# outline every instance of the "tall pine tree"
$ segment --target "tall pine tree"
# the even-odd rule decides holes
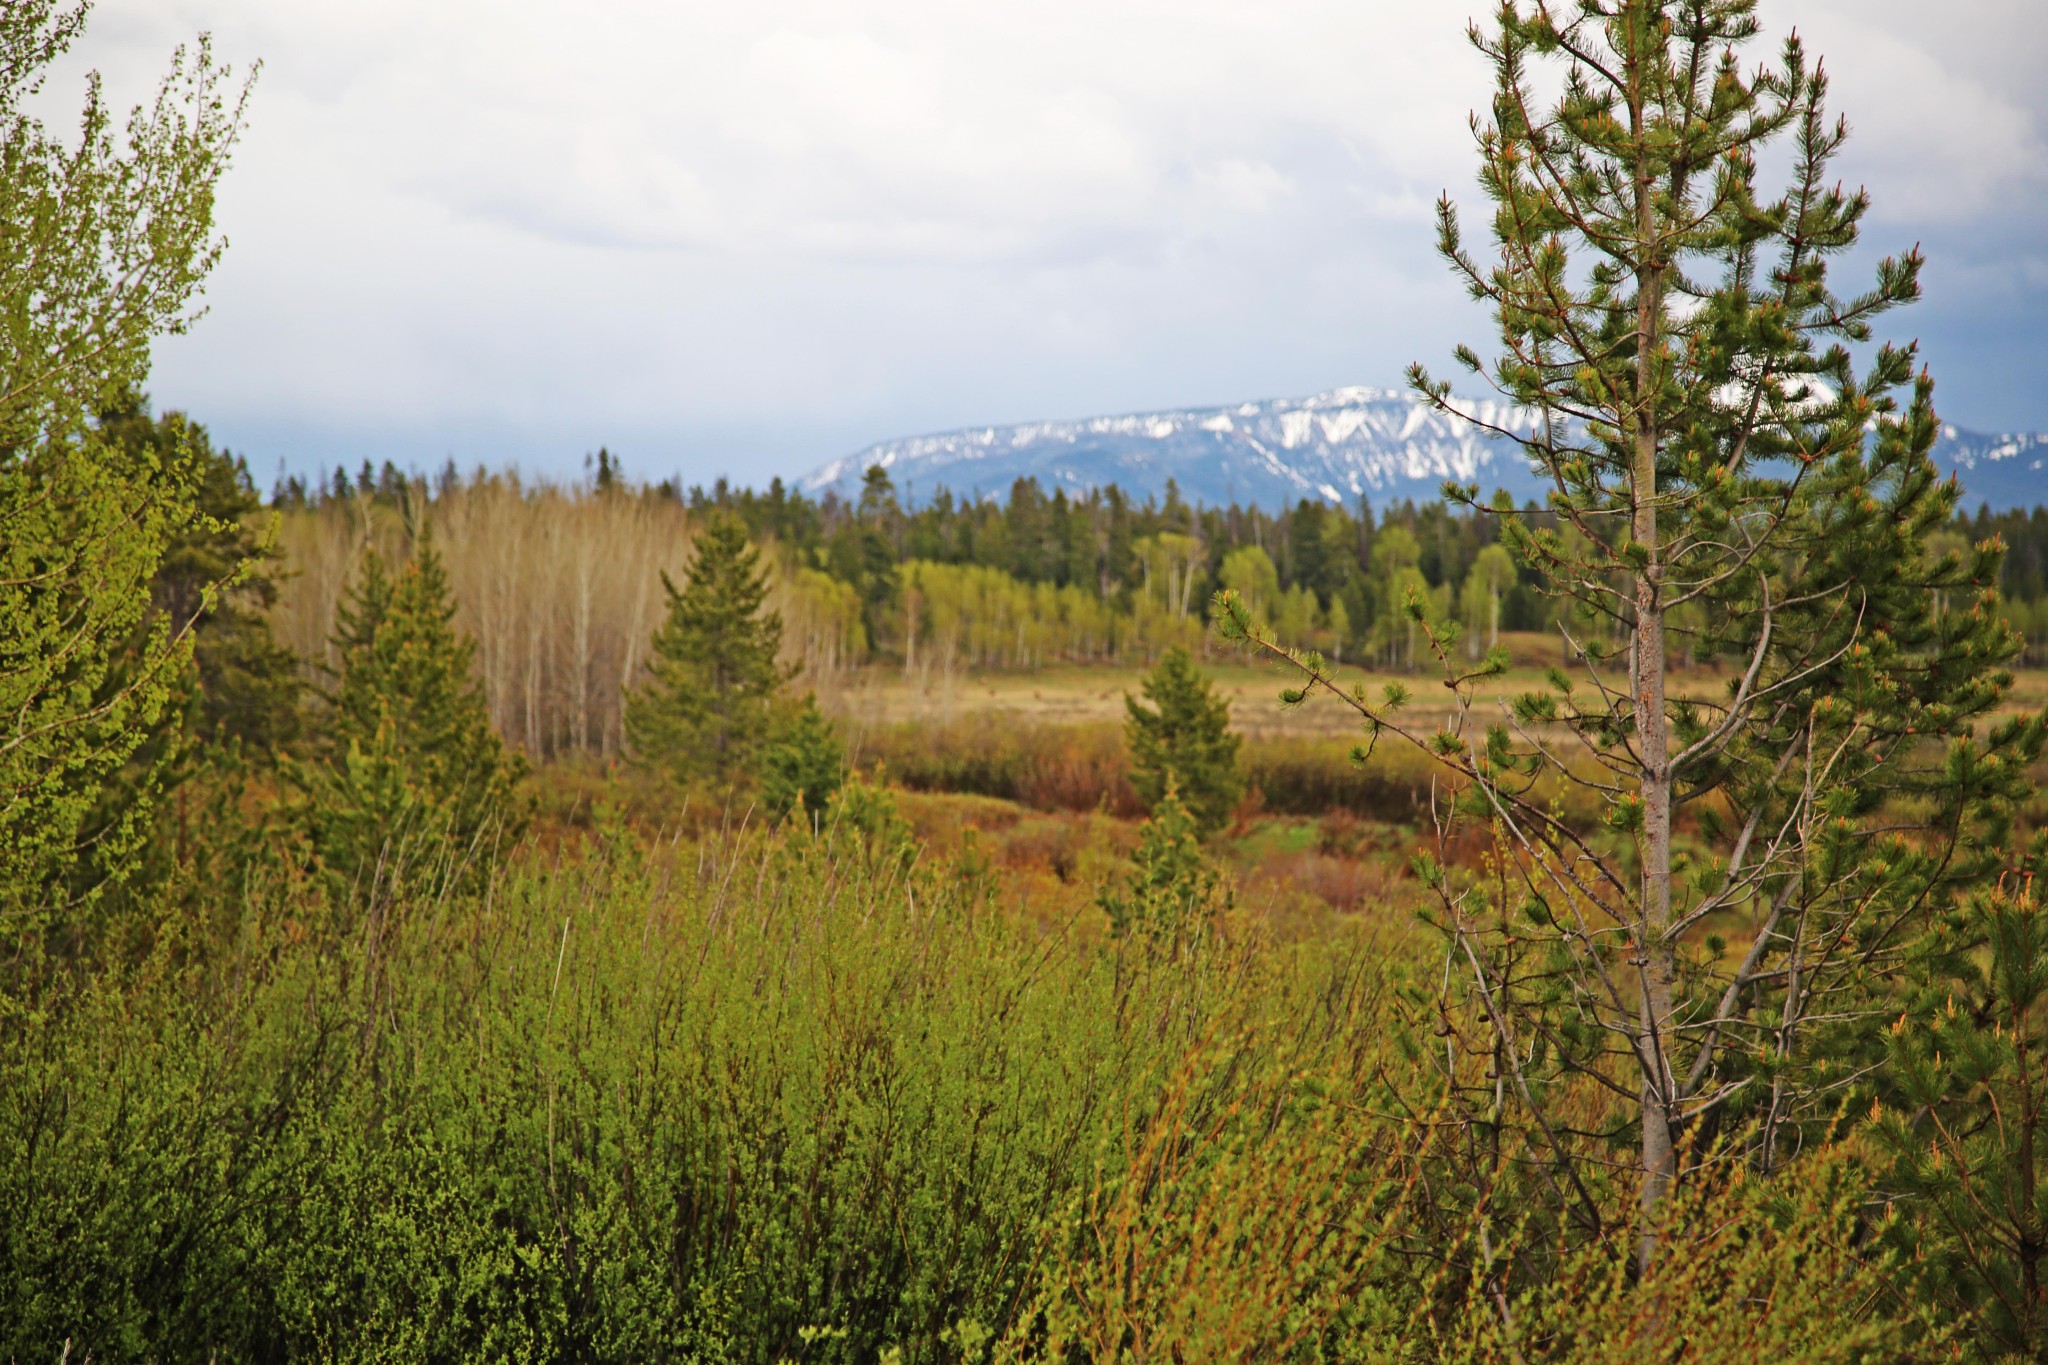
[[[477,886],[496,857],[523,829],[525,812],[515,789],[526,768],[493,731],[474,671],[475,642],[453,626],[455,609],[438,555],[428,540],[394,577],[374,550],[365,555],[361,576],[338,611],[335,645],[340,656],[320,761],[301,770],[309,798],[305,812],[321,863],[347,886],[405,878],[462,886]]]
[[[649,679],[628,698],[625,720],[628,738],[637,757],[685,781],[728,778],[746,769],[769,734],[774,697],[787,676],[777,660],[783,626],[778,614],[766,608],[768,585],[759,550],[749,544],[743,524],[730,513],[715,513],[698,535],[682,589],[663,575],[668,601],[667,617],[654,638]]]
[[[1997,547],[1937,555],[1925,538],[1950,519],[1958,491],[1934,471],[1932,385],[1909,346],[1869,345],[1874,318],[1918,296],[1919,254],[1883,260],[1869,289],[1843,298],[1829,286],[1830,262],[1853,245],[1869,201],[1827,179],[1847,129],[1825,113],[1826,80],[1793,38],[1775,63],[1747,69],[1738,54],[1759,32],[1753,0],[1588,0],[1567,10],[1510,0],[1474,39],[1497,78],[1489,119],[1479,127],[1482,183],[1493,204],[1494,261],[1471,256],[1448,198],[1440,208],[1440,249],[1500,328],[1492,365],[1461,346],[1458,360],[1539,422],[1516,440],[1552,485],[1547,526],[1495,499],[1503,543],[1561,599],[1581,670],[1485,716],[1474,684],[1506,669],[1501,654],[1465,668],[1415,600],[1405,610],[1445,668],[1454,711],[1410,722],[1399,687],[1376,699],[1337,687],[1320,659],[1296,655],[1310,682],[1357,706],[1372,733],[1399,732],[1443,764],[1455,813],[1491,827],[1508,878],[1490,888],[1429,865],[1450,958],[1487,1021],[1473,1036],[1475,1122],[1511,1102],[1559,1166],[1551,1187],[1594,1229],[1615,1221],[1591,1194],[1612,1155],[1583,1141],[1553,1106],[1589,1084],[1629,1098],[1623,1125],[1642,1199],[1638,1259],[1657,1255],[1655,1212],[1693,1153],[1740,1123],[1759,1168],[1780,1162],[1798,1125],[1826,1116],[1852,1075],[1846,1034],[1874,1011],[1909,926],[1983,870],[1983,820],[2016,795],[2039,725],[1990,723],[2013,645],[1988,608]],[[1676,644],[1728,665],[1725,688],[1674,690],[1670,662]],[[1773,198],[1759,190],[1759,162],[1788,140],[1791,182]],[[1581,787],[1599,820],[1578,820],[1552,800],[1553,784]],[[1418,367],[1413,382],[1445,411],[1460,404]],[[1681,813],[1698,824],[1699,848],[1683,857],[1674,835]]]

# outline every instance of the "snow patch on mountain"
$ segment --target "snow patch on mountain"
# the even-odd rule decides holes
[[[1349,504],[1360,498],[1436,497],[1446,479],[1507,487],[1520,498],[1538,489],[1516,446],[1485,429],[1528,430],[1532,417],[1503,403],[1482,400],[1460,405],[1463,415],[1438,412],[1410,393],[1352,386],[1307,398],[1266,400],[1215,407],[966,429],[883,442],[826,464],[801,482],[807,492],[854,495],[866,468],[879,463],[910,498],[928,497],[943,487],[963,497],[1002,496],[1018,478],[1036,478],[1044,488],[1079,493],[1114,483],[1139,498],[1161,494],[1170,478],[1193,503],[1287,506],[1303,498]]]
[[[1161,495],[1170,479],[1193,504],[1287,507],[1304,498],[1332,503],[1438,498],[1445,481],[1479,485],[1482,497],[1504,488],[1517,501],[1543,498],[1547,484],[1533,472],[1517,444],[1500,432],[1529,433],[1538,419],[1534,412],[1494,399],[1454,398],[1448,413],[1407,391],[1346,387],[1304,398],[1273,399],[1222,406],[973,428],[885,441],[830,462],[800,481],[806,492],[856,497],[864,470],[877,463],[889,471],[901,495],[916,502],[947,488],[957,497],[1001,497],[1018,479],[1035,478],[1048,493],[1060,488],[1075,496],[1113,483],[1138,499]],[[1985,500],[1998,507],[2048,502],[2048,436],[2034,434],[1985,435],[1951,426],[1942,431],[1935,458],[1963,481],[1968,507]]]

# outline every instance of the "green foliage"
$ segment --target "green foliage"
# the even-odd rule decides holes
[[[1476,1020],[1438,1011],[1429,969],[1400,937],[1342,935],[1285,950],[1235,936],[1182,934],[1171,953],[1114,951],[991,910],[973,869],[917,864],[885,792],[856,781],[819,828],[645,846],[602,811],[587,851],[501,874],[490,897],[438,899],[404,888],[386,916],[309,932],[301,899],[283,886],[165,922],[146,960],[78,983],[57,1008],[5,1022],[0,1057],[0,1350],[24,1360],[67,1338],[77,1359],[776,1361],[1151,1359],[1387,1362],[1941,1358],[1942,1335],[1883,1293],[1897,1259],[1857,1239],[1869,1192],[1839,1151],[1816,1152],[1790,1182],[1698,1180],[1660,1214],[1674,1254],[1645,1282],[1630,1274],[1626,1224],[1567,1249],[1528,1210],[1543,1166],[1511,1130],[1462,1125],[1417,1061]],[[1200,856],[1186,823],[1165,812],[1162,860],[1192,870]]]
[[[1141,610],[1127,617],[1083,587],[1045,582],[1032,584],[991,566],[951,565],[913,560],[901,566],[901,625],[893,632],[902,645],[906,665],[927,670],[1030,668],[1056,661],[1085,662],[1143,654],[1153,644],[1199,639],[1199,623],[1162,612]]]
[[[832,796],[823,822],[832,847],[845,854],[869,875],[896,875],[909,869],[917,857],[918,845],[910,825],[903,819],[895,799],[884,782],[880,768],[870,773],[852,772]]]
[[[2048,1348],[2048,1287],[2043,1284],[2048,1238],[2048,1092],[2041,1069],[2048,1052],[2048,913],[2036,897],[2035,880],[2048,869],[2048,841],[1994,886],[1977,891],[1936,922],[1918,947],[1913,975],[1887,1039],[1883,1067],[1871,1080],[1878,1097],[1874,1136],[1892,1160],[1885,1184],[1903,1212],[1894,1232],[1912,1253],[1914,1295],[1965,1326],[1982,1359],[2036,1359]]]
[[[1744,1365],[1765,1360],[1838,1365],[1954,1358],[1955,1326],[1930,1305],[1898,1299],[1905,1258],[1870,1242],[1871,1184],[1853,1146],[1820,1147],[1804,1161],[1797,1179],[1780,1184],[1757,1179],[1736,1163],[1713,1164],[1658,1213],[1660,1238],[1671,1250],[1643,1275],[1622,1246],[1593,1244],[1572,1250],[1556,1261],[1543,1281],[1516,1288],[1515,1266],[1549,1258],[1550,1250],[1512,1222],[1472,1265],[1472,1280],[1458,1310],[1430,1322],[1431,1360],[1456,1365],[1538,1360],[1576,1365],[1628,1365],[1647,1360],[1681,1360],[1702,1365]],[[1484,1235],[1477,1220],[1463,1235],[1476,1242]]]
[[[1224,826],[1242,793],[1243,783],[1238,764],[1239,737],[1229,731],[1229,702],[1214,693],[1213,685],[1183,649],[1169,650],[1140,686],[1150,707],[1127,695],[1125,737],[1131,764],[1130,781],[1142,800],[1155,810],[1173,785],[1203,838]]]
[[[154,829],[128,868],[119,899],[108,906],[116,919],[147,898],[144,888],[164,883],[184,860],[209,860],[235,840],[221,823],[247,825],[231,811],[230,791],[274,769],[276,759],[300,738],[302,685],[300,661],[273,636],[267,613],[277,598],[277,551],[258,515],[260,505],[241,459],[213,447],[204,428],[175,411],[152,420],[142,396],[132,394],[99,420],[97,432],[104,459],[131,470],[182,467],[189,472],[182,495],[189,516],[171,531],[148,589],[151,610],[114,661],[105,689],[117,690],[149,670],[149,625],[160,620],[190,644],[189,662],[178,670],[169,703],[119,770],[102,784],[81,830],[81,844],[98,849],[102,834],[155,807]],[[95,859],[83,858],[71,879],[82,890],[104,874]],[[193,810],[208,811],[205,838],[194,836]]]
[[[1479,659],[1483,651],[1497,645],[1505,596],[1515,583],[1516,571],[1511,555],[1502,547],[1494,545],[1483,549],[1476,558],[1460,594],[1462,621],[1470,658]]]
[[[339,662],[319,760],[296,768],[305,796],[303,814],[319,859],[344,887],[419,877],[454,886],[478,886],[499,854],[519,837],[526,815],[515,791],[526,765],[494,734],[474,672],[475,642],[453,626],[454,607],[437,553],[428,540],[393,579],[375,550],[365,553],[361,574],[338,613],[335,641]]]
[[[150,608],[149,587],[170,547],[198,527],[193,494],[203,477],[183,443],[122,459],[90,424],[145,377],[152,338],[184,329],[197,291],[221,250],[212,233],[213,191],[241,127],[241,105],[222,99],[224,79],[203,39],[193,60],[180,50],[152,108],[131,114],[124,143],[93,76],[75,139],[56,139],[28,109],[48,70],[81,33],[87,12],[31,0],[0,7],[0,254],[0,717],[0,993],[11,999],[52,946],[66,953],[81,947],[94,904],[133,873],[167,761],[162,752],[138,755],[163,726],[192,642]]]
[[[1102,1144],[1145,1111],[1200,1027],[1291,1029],[1307,1016],[1344,1050],[1360,1041],[1323,982],[1384,959],[1355,949],[1258,964],[1213,953],[1172,967],[1127,961],[984,914],[951,881],[795,832],[687,849],[643,875],[614,853],[505,879],[488,902],[454,899],[437,914],[401,912],[340,942],[305,937],[288,904],[263,902],[225,939],[167,938],[144,972],[101,980],[0,1049],[1,1351],[27,1360],[70,1337],[74,1359],[294,1359],[866,1361],[893,1345],[912,1361],[945,1360],[964,1320],[1005,1331],[1035,1276],[1042,1220],[1088,1184]],[[1227,1084],[1193,1096],[1196,1121],[1232,1104]]]
[[[57,442],[0,464],[0,937],[0,959],[9,974],[31,970],[46,948],[75,949],[97,898],[130,875],[151,824],[165,757],[131,769],[135,756],[163,726],[191,652],[190,637],[160,615],[151,617],[149,588],[168,547],[192,525],[192,468],[182,453],[148,452],[127,468],[87,443]],[[117,790],[129,794],[118,806],[108,799]]]
[[[267,614],[276,602],[280,554],[260,519],[261,504],[242,458],[214,447],[205,428],[176,411],[151,420],[143,397],[134,395],[99,420],[111,456],[133,462],[145,448],[166,459],[181,451],[193,466],[193,520],[168,544],[151,586],[152,605],[177,627],[190,629],[193,641],[193,695],[187,724],[192,740],[201,745],[239,744],[257,762],[294,744],[302,730],[299,660],[273,636]]]
[[[888,614],[898,594],[899,580],[897,570],[902,517],[891,478],[882,466],[874,465],[865,470],[862,494],[851,518],[842,524],[830,543],[826,561],[834,576],[854,588],[861,602],[863,627],[869,641],[881,640],[889,623]]]
[[[758,760],[762,800],[773,818],[780,820],[794,813],[807,823],[823,812],[845,779],[846,755],[833,725],[820,712],[814,694],[807,694],[801,704],[778,715]]]
[[[1218,575],[1219,588],[1237,593],[1256,620],[1271,621],[1281,592],[1277,571],[1270,557],[1261,547],[1245,546],[1229,551],[1223,558]]]
[[[24,0],[0,8],[0,199],[8,229],[0,238],[0,277],[7,294],[0,312],[0,461],[18,460],[42,445],[69,442],[145,380],[153,339],[183,332],[197,315],[192,303],[225,244],[213,232],[214,192],[240,134],[247,87],[232,101],[223,88],[231,74],[215,64],[204,37],[191,57],[179,49],[152,105],[130,113],[123,139],[96,75],[89,76],[77,134],[56,138],[27,110],[47,71],[83,31],[89,5],[59,11],[56,0]]]
[[[636,756],[684,781],[726,779],[743,770],[768,734],[773,699],[786,677],[777,660],[782,628],[780,616],[764,609],[768,586],[759,551],[748,543],[744,527],[735,517],[719,516],[710,521],[698,537],[684,587],[680,590],[664,575],[669,611],[654,639],[649,679],[628,699],[626,730]]]
[[[1164,793],[1142,828],[1131,871],[1120,888],[1104,887],[1099,900],[1116,935],[1140,937],[1152,944],[1173,947],[1201,934],[1210,921],[1229,907],[1230,897],[1220,872],[1208,863],[1201,850],[1199,828],[1180,798],[1171,774]]]
[[[1480,715],[1475,683],[1500,671],[1499,657],[1458,659],[1446,583],[1431,581],[1420,539],[1382,526],[1369,552],[1380,593],[1373,640],[1390,661],[1440,660],[1451,713],[1420,724],[1337,684],[1322,662],[1266,639],[1242,610],[1224,624],[1300,668],[1308,690],[1334,693],[1360,712],[1370,743],[1392,732],[1438,765],[1437,854],[1421,861],[1455,984],[1486,1002],[1486,1026],[1463,1045],[1516,1062],[1471,1077],[1467,1121],[1495,1123],[1504,1106],[1544,1137],[1557,1170],[1546,1197],[1564,1226],[1597,1224],[1586,1188],[1613,1153],[1574,1151],[1549,1112],[1571,1080],[1593,1078],[1639,1100],[1633,1118],[1606,1131],[1636,1148],[1641,1200],[1652,1211],[1721,1132],[1752,1132],[1749,1158],[1766,1171],[1826,1122],[1868,1043],[1856,1036],[1902,963],[1903,930],[1981,878],[2043,744],[2042,722],[1996,718],[2016,643],[1993,611],[1998,546],[1945,543],[1958,492],[1935,472],[1932,385],[1908,346],[1870,345],[1877,317],[1918,297],[1919,254],[1881,261],[1869,289],[1845,298],[1830,283],[1832,260],[1854,247],[1869,200],[1829,179],[1847,128],[1826,114],[1827,79],[1792,37],[1776,62],[1746,68],[1739,52],[1760,33],[1753,0],[1632,0],[1564,8],[1510,1],[1472,39],[1494,68],[1496,98],[1475,131],[1497,258],[1475,258],[1448,199],[1439,211],[1440,252],[1499,324],[1499,354],[1489,363],[1462,346],[1457,359],[1538,421],[1520,446],[1552,487],[1542,516],[1452,485],[1445,494],[1498,523],[1501,547],[1469,562],[1467,617],[1490,630],[1516,564],[1551,596],[1581,665],[1579,681],[1513,701],[1513,726]],[[1724,665],[1726,689],[1709,698],[1673,694],[1674,651]],[[1454,857],[1466,822],[1492,840],[1487,876],[1468,875]],[[1743,920],[1743,952],[1701,951],[1707,926]],[[1759,182],[1778,144],[1789,143],[1789,184],[1770,195]],[[1449,413],[1451,388],[1416,367],[1416,388]],[[1649,1270],[1659,1233],[1643,1224],[1639,1270]]]

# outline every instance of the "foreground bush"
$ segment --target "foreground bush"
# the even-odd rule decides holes
[[[1142,933],[1105,946],[1095,925],[1023,926],[987,900],[988,876],[907,858],[899,821],[669,849],[655,860],[602,820],[585,856],[504,876],[486,897],[358,905],[344,915],[282,896],[259,901],[226,944],[171,922],[139,968],[86,981],[11,1021],[0,1056],[0,1346],[12,1359],[72,1359],[798,1361],[1481,1359],[1603,1349],[1677,1324],[1627,1279],[1628,1219],[1563,1246],[1535,1200],[1515,1216],[1489,1207],[1502,1135],[1446,1117],[1428,1059],[1437,1000],[1383,936],[1267,949],[1228,921],[1169,951]],[[1883,1359],[1904,1340],[1838,1215],[1858,1197],[1846,1176],[1782,1214],[1758,1199],[1702,1205],[1697,1225],[1713,1252],[1689,1272],[1787,1359]],[[1798,1353],[1838,1336],[1864,1355]]]
[[[1142,1111],[1198,1031],[1280,1010],[1309,987],[1296,965],[1229,950],[1172,969],[1011,928],[942,873],[916,875],[836,835],[704,850],[670,875],[649,873],[626,841],[578,865],[511,877],[483,902],[374,907],[362,925],[334,935],[266,911],[218,954],[167,933],[154,960],[127,980],[90,982],[9,1037],[0,1069],[0,1201],[6,1208],[0,1348],[28,1360],[73,1339],[75,1357],[132,1358],[856,1359],[889,1342],[929,1359],[939,1334],[963,1319],[1007,1323],[1034,1279],[1040,1224],[1088,1179],[1099,1138]]]

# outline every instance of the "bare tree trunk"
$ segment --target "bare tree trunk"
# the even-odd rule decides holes
[[[593,750],[590,720],[591,625],[594,587],[593,579],[595,567],[588,537],[580,537],[575,549],[577,556],[577,595],[573,628],[572,667],[574,671],[572,682],[575,712],[574,725],[575,743],[580,750],[587,753]]]
[[[1636,1044],[1643,1077],[1641,1096],[1641,1205],[1643,1220],[1638,1247],[1638,1267],[1647,1271],[1658,1251],[1653,1219],[1676,1178],[1673,1065],[1669,1054],[1677,950],[1671,931],[1671,782],[1663,609],[1660,594],[1663,573],[1657,511],[1658,394],[1663,266],[1659,263],[1652,180],[1645,153],[1639,151],[1634,185],[1639,259],[1633,411],[1632,538],[1646,559],[1635,578],[1632,694],[1640,755],[1641,834],[1641,899],[1634,945],[1641,972],[1640,1031]],[[1639,144],[1646,135],[1639,84],[1630,91],[1631,112]]]
[[[904,670],[906,677],[912,675],[917,659],[918,596],[916,588],[904,592],[906,641]]]

